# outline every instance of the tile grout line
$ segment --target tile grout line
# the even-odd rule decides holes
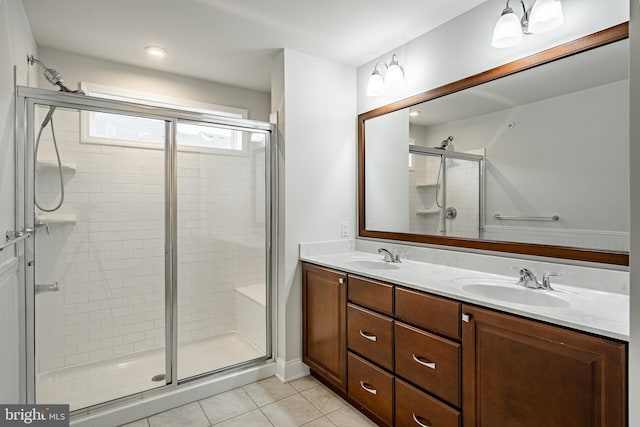
[[[214,425],[209,418],[200,401],[201,400],[197,400],[198,405],[205,416],[206,419],[210,427]]]

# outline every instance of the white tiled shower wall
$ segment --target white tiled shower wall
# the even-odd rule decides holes
[[[53,119],[63,163],[74,164],[77,171],[65,173],[65,203],[59,211],[43,215],[50,228],[50,234],[38,230],[36,242],[36,284],[58,283],[61,291],[41,294],[36,297],[36,340],[39,371],[61,368],[163,346],[165,337],[165,254],[164,151],[79,143],[79,112],[57,110]],[[257,216],[255,191],[264,191],[264,179],[254,173],[256,156],[226,156],[178,152],[178,341],[185,342],[237,329],[233,299],[233,288],[265,282],[264,227]],[[60,194],[56,168],[45,168],[38,171],[37,192],[42,205],[53,206]],[[39,161],[55,161],[50,131],[46,128],[42,138]],[[56,224],[55,218],[67,220],[75,218],[75,222]]]
[[[446,160],[447,170],[446,206],[443,199],[442,181],[438,181],[438,173],[442,174],[439,157],[412,154],[413,158],[409,176],[410,229],[412,233],[429,234],[442,234],[442,217],[444,210],[437,207],[435,192],[439,192],[438,196],[440,205],[445,207],[455,207],[458,216],[452,220],[446,220],[446,236],[473,238],[479,238],[479,181],[480,177],[478,162],[453,159]],[[439,210],[439,213],[419,214],[418,210]],[[428,183],[430,187],[417,187]]]

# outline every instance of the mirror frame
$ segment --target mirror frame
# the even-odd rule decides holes
[[[488,241],[432,235],[367,230],[365,226],[366,222],[365,201],[365,121],[376,117],[457,92],[551,62],[628,38],[630,23],[626,22],[609,28],[483,72],[381,107],[358,115],[358,237],[411,242],[450,247],[464,248],[571,260],[629,266],[629,256],[627,252],[606,251],[569,247],[515,242],[495,241]]]

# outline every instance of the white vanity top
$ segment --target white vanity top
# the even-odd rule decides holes
[[[552,277],[557,281],[551,283],[554,290],[527,289],[516,284],[519,276],[515,270],[513,276],[507,276],[429,263],[403,259],[401,263],[385,263],[382,256],[367,252],[352,251],[319,255],[301,254],[300,260],[335,269],[474,304],[503,311],[546,322],[625,341],[629,341],[629,299],[628,295],[562,285],[561,278]]]

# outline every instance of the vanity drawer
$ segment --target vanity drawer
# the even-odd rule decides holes
[[[389,425],[393,425],[393,397],[394,377],[390,374],[354,354],[350,352],[348,354],[348,394],[356,401]]]
[[[347,316],[348,348],[383,367],[391,371],[393,370],[393,320],[387,317],[348,303]]]
[[[434,394],[457,407],[460,407],[460,376],[461,348],[459,344],[404,324],[395,322],[395,373]]]
[[[354,276],[349,276],[348,300],[361,306],[389,315],[393,315],[393,285],[383,283],[367,279]]]
[[[460,427],[461,423],[461,416],[460,412],[454,409],[412,386],[397,378],[395,380],[395,427],[417,427],[421,426],[440,427]]]
[[[395,312],[398,319],[430,331],[433,331],[455,339],[460,339],[460,324],[461,304],[457,302],[402,288],[396,288],[395,293]]]

